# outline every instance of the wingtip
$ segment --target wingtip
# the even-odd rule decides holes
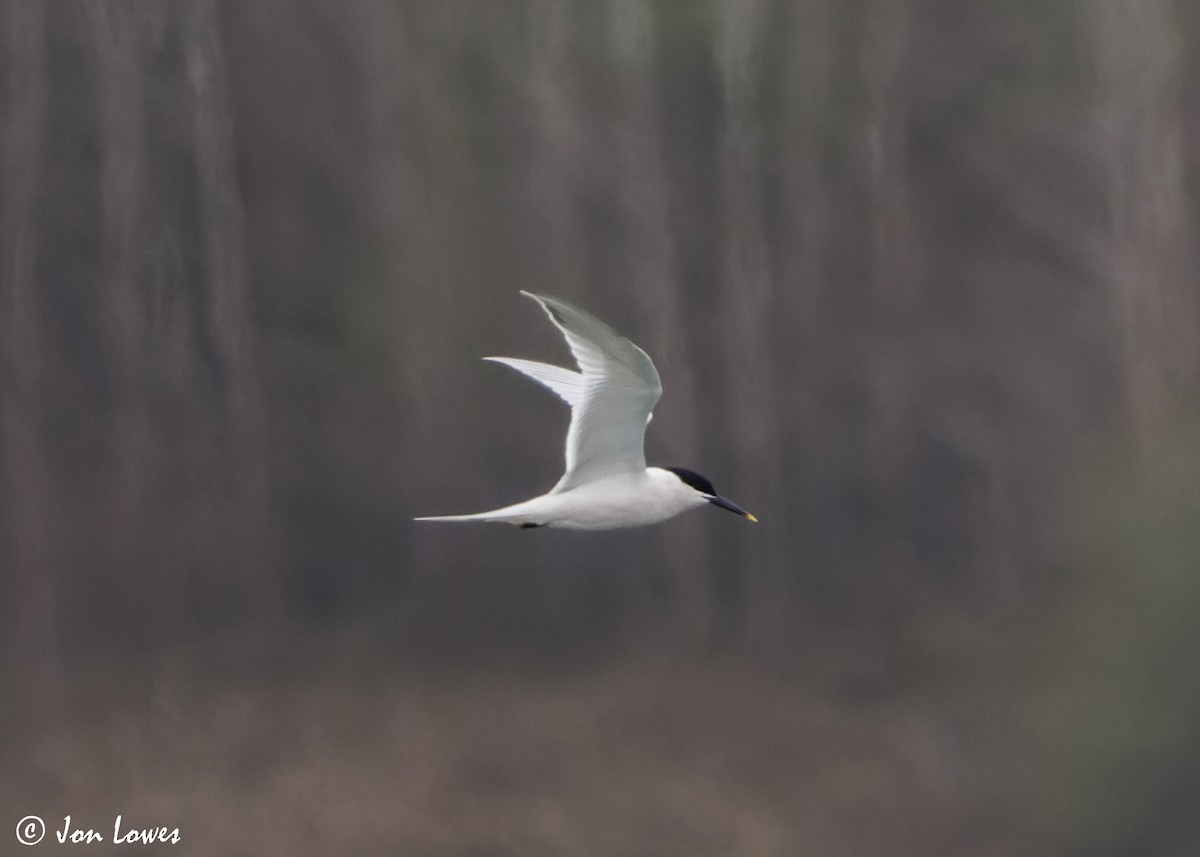
[[[525,296],[536,302],[546,314],[554,324],[565,330],[565,323],[557,299],[541,296],[526,290],[520,290],[520,294]]]
[[[520,294],[530,299],[539,305],[551,318],[557,322],[551,304],[548,299],[542,296],[526,290],[520,290]]]
[[[557,304],[561,303],[557,298],[541,295],[525,290],[521,290],[520,294],[529,298],[534,301],[540,306],[553,318],[555,318],[555,308]]]

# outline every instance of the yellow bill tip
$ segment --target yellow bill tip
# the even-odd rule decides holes
[[[746,519],[752,522],[758,522],[758,518],[754,515],[748,512],[744,514]]]

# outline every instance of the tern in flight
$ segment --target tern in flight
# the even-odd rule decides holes
[[[569,405],[572,412],[566,440],[566,472],[548,493],[510,506],[475,514],[416,518],[422,521],[477,521],[506,523],[525,528],[545,526],[585,530],[600,530],[660,523],[689,509],[712,504],[755,522],[757,518],[718,494],[709,480],[691,470],[675,467],[646,467],[643,447],[644,431],[662,391],[659,375],[649,356],[640,348],[591,315],[562,300],[520,292],[538,303],[561,331],[581,371],[516,358],[500,357],[483,358],[508,366],[544,385]]]

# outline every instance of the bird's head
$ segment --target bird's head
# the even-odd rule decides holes
[[[753,522],[757,522],[757,518],[732,502],[720,496],[707,478],[693,471],[684,468],[674,467],[665,467],[663,469],[673,474],[686,486],[698,494],[707,502],[735,513]]]

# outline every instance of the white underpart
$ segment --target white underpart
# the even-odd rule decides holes
[[[708,504],[708,498],[683,482],[671,472],[657,467],[649,467],[638,473],[619,474],[563,491],[555,491],[506,507],[476,514],[416,519],[443,521],[480,521],[584,530],[601,530],[659,523],[689,509]]]

